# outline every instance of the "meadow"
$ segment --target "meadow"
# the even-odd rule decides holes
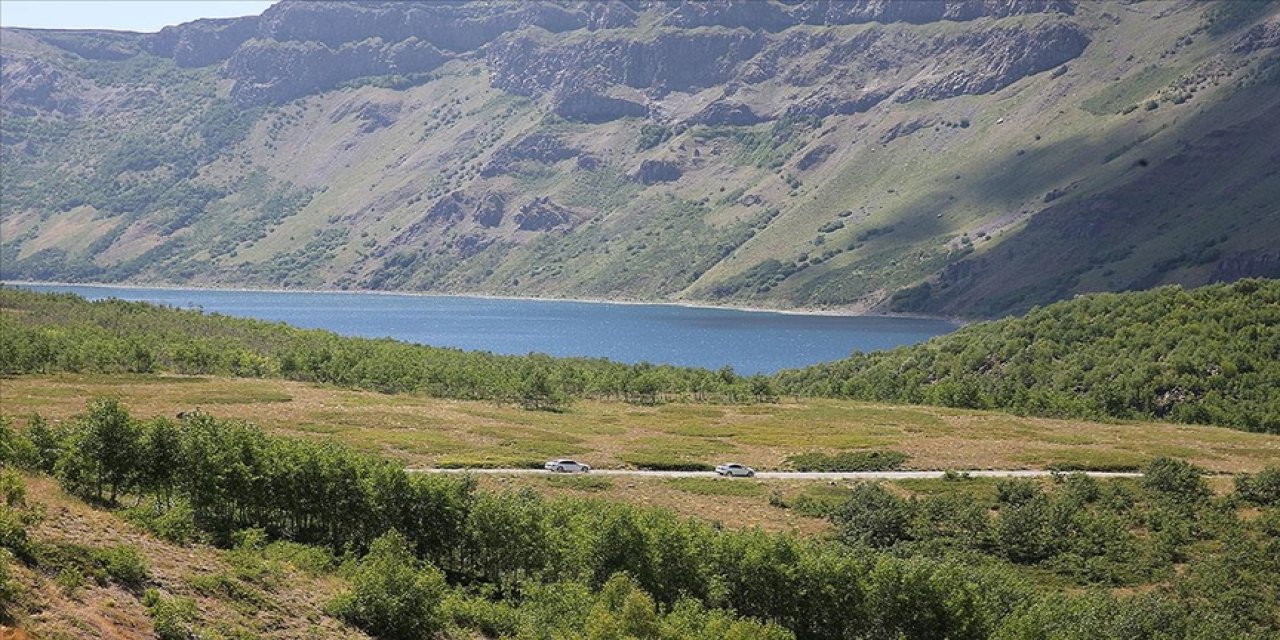
[[[1280,458],[1280,437],[1207,426],[1146,422],[1096,422],[1025,417],[987,411],[871,403],[832,399],[783,397],[776,403],[731,404],[671,403],[650,406],[585,399],[560,412],[528,411],[515,404],[433,398],[416,394],[386,394],[283,380],[165,375],[48,374],[3,379],[3,412],[19,421],[35,412],[50,420],[65,420],[83,411],[88,398],[117,397],[142,419],[199,409],[223,417],[245,419],[278,434],[337,441],[358,450],[388,456],[412,467],[535,467],[551,457],[577,457],[599,468],[708,468],[722,461],[736,461],[764,470],[789,470],[788,458],[805,452],[898,451],[908,456],[899,468],[927,470],[1002,469],[1135,470],[1158,455],[1188,460],[1213,473],[1253,472]]]

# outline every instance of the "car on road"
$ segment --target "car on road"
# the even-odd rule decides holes
[[[755,473],[754,469],[738,463],[728,463],[715,466],[715,471],[718,475],[731,477],[735,476],[742,477],[754,477]]]
[[[568,459],[557,459],[546,462],[544,466],[547,471],[562,473],[585,473],[590,471],[589,465]]]

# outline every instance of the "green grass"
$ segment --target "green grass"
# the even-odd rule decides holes
[[[724,496],[753,497],[763,495],[765,491],[765,485],[749,479],[727,478],[672,478],[664,481],[665,484],[683,492],[699,495],[712,496]]]
[[[1180,73],[1180,69],[1151,65],[1117,82],[1107,86],[1082,102],[1081,107],[1090,113],[1097,116],[1112,115],[1138,103],[1175,79]]]
[[[615,484],[612,479],[605,477],[585,475],[551,475],[544,478],[544,481],[552,487],[587,492],[600,492],[612,490]]]

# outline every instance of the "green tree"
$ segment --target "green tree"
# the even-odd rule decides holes
[[[845,542],[866,544],[875,547],[888,547],[910,538],[910,526],[915,506],[909,501],[894,495],[878,483],[863,483],[855,485],[850,495],[830,517]]]
[[[351,589],[331,602],[331,609],[337,616],[374,636],[388,640],[418,640],[432,637],[443,628],[444,622],[440,613],[440,605],[446,588],[443,574],[432,566],[420,562],[413,554],[407,540],[399,532],[392,531],[375,540],[366,556],[361,559],[351,575]]]
[[[120,494],[129,491],[138,476],[138,463],[140,447],[140,427],[119,401],[114,399],[100,399],[91,402],[87,412],[81,419],[57,465],[60,476],[73,492],[89,496],[115,504]]]

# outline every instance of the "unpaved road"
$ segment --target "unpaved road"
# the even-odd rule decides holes
[[[755,474],[755,479],[784,480],[895,480],[941,478],[946,474],[942,471],[893,471],[871,472],[770,472],[762,471]],[[586,475],[671,478],[710,478],[719,477],[712,471],[660,471],[609,469],[593,469]],[[408,472],[423,473],[442,473],[500,475],[562,475],[539,469],[511,468],[498,469],[486,468],[443,469],[431,468],[409,468]],[[1046,470],[971,470],[954,472],[972,477],[1004,477],[1027,478],[1052,476],[1054,472]],[[1128,477],[1142,477],[1140,472],[1084,472],[1089,476],[1103,478]]]

